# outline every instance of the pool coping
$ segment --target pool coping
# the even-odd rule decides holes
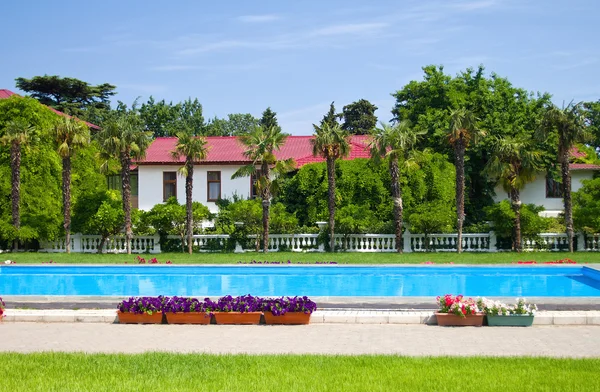
[[[310,324],[420,324],[435,325],[437,321],[433,311],[381,311],[347,310],[317,310],[312,314]],[[119,323],[115,309],[91,309],[69,310],[62,309],[42,310],[20,309],[5,309],[4,322],[31,322],[54,323]],[[600,311],[539,311],[534,318],[533,326],[589,325],[600,325]]]

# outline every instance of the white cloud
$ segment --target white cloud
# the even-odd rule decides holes
[[[247,23],[266,23],[275,21],[280,19],[282,18],[278,15],[274,14],[266,14],[262,15],[245,15],[237,17],[236,19],[242,22]]]
[[[386,23],[355,23],[353,24],[341,24],[324,27],[313,31],[308,35],[313,36],[326,36],[341,35],[362,34],[376,32],[382,30],[389,25]]]

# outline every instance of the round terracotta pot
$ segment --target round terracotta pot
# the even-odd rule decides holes
[[[302,325],[309,324],[311,315],[310,313],[308,314],[301,312],[288,312],[283,315],[276,316],[269,312],[265,312],[264,315],[266,324],[272,324],[295,325]]]
[[[185,313],[181,312],[174,313],[170,312],[165,312],[166,319],[168,324],[200,324],[205,325],[210,324],[211,319],[210,314],[203,312],[189,312]]]
[[[147,314],[148,313],[139,314],[117,311],[119,323],[124,324],[162,324],[163,312],[156,312],[151,315]]]
[[[454,314],[443,313],[439,313],[435,313],[437,320],[438,326],[477,326],[479,327],[483,325],[484,313],[472,315],[468,315],[464,317],[461,317]]]
[[[262,313],[263,312],[213,312],[214,317],[217,324],[233,324],[250,325],[259,324]]]

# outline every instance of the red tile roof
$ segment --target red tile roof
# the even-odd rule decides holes
[[[207,137],[208,154],[206,159],[201,162],[204,164],[246,164],[250,162],[243,154],[245,148],[236,137]],[[312,154],[312,145],[310,141],[313,136],[289,136],[280,150],[275,152],[278,159],[294,158],[298,167],[311,163],[324,161],[323,157],[314,157]],[[142,165],[153,164],[158,164],[181,163],[185,161],[183,157],[178,160],[174,160],[171,155],[176,143],[177,137],[160,137],[155,139],[146,152],[146,157],[137,163]],[[369,158],[368,140],[369,136],[361,135],[356,135],[351,137],[351,148],[349,156],[345,159]]]
[[[571,163],[569,166],[570,170],[600,170],[600,165],[589,164]]]
[[[5,99],[15,95],[19,96],[19,95],[9,90],[5,89],[0,89],[0,99]],[[73,117],[66,114],[46,105],[50,110],[61,116],[64,116],[69,118]],[[87,122],[85,122],[90,128],[98,130],[100,129],[100,127],[91,123]]]

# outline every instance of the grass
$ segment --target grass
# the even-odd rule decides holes
[[[266,254],[253,252],[244,254],[228,253],[196,253],[191,255],[183,253],[165,253],[153,255],[145,254],[140,256],[148,260],[155,256],[162,265],[168,260],[175,264],[235,264],[239,262],[262,261],[286,261],[299,262],[334,261],[340,264],[420,264],[430,261],[436,263],[475,264],[509,264],[521,261],[534,260],[539,263],[543,262],[569,258],[579,263],[600,263],[600,254],[589,252],[570,253],[566,252],[510,253],[463,253],[459,255],[455,253],[411,253],[405,254],[383,253],[311,253],[275,252]],[[29,253],[13,253],[0,255],[0,263],[6,259],[14,260],[18,264],[38,264],[52,260],[54,263],[69,264],[137,264],[136,255],[116,254],[79,254],[43,253],[27,252]]]
[[[600,391],[600,379],[597,375],[600,359],[559,359],[520,357],[505,358],[477,357],[473,358],[373,356],[263,355],[258,356],[154,353],[138,354],[92,354],[40,353],[30,354],[0,353],[0,391],[245,391],[396,391],[401,390],[442,391],[567,391]]]

